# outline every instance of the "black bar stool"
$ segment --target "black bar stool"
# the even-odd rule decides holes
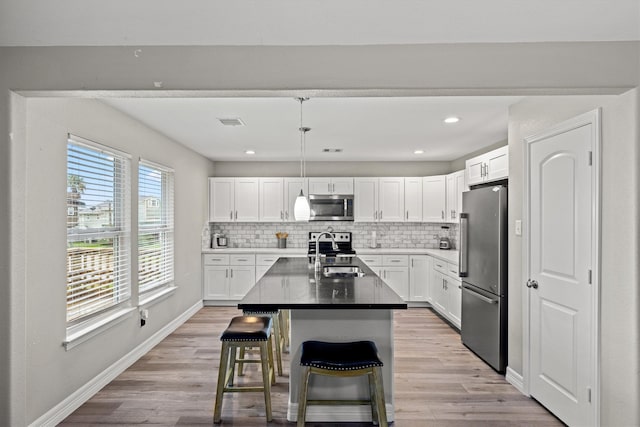
[[[306,415],[306,405],[311,404],[322,404],[326,405],[337,404],[371,404],[373,422],[382,427],[388,427],[381,368],[383,364],[378,355],[377,348],[373,342],[367,341],[336,343],[317,341],[305,341],[302,345],[300,364],[303,368],[299,393],[297,426],[304,426]],[[307,400],[309,378],[311,374],[339,377],[348,377],[364,375],[368,375],[370,400]]]
[[[273,366],[272,342],[271,337],[272,317],[263,316],[237,316],[232,319],[228,327],[221,335],[222,346],[214,411],[214,423],[220,423],[223,397],[225,392],[253,392],[262,391],[264,395],[267,421],[272,421],[271,396],[271,383],[275,384],[275,376]],[[263,386],[233,386],[235,365],[240,363],[261,363],[262,377]],[[260,347],[260,359],[237,358],[237,349],[243,350],[248,347]]]
[[[283,376],[282,354],[285,344],[285,339],[283,333],[279,309],[273,310],[243,310],[243,315],[248,316],[267,316],[272,318],[273,337],[276,353],[277,373],[279,376]],[[243,364],[240,362],[238,366],[238,374],[243,376]],[[245,350],[244,348],[240,350],[240,358],[244,358],[245,354]]]

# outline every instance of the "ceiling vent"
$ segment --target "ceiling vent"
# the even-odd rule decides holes
[[[326,153],[340,153],[344,150],[340,148],[324,148],[322,151]]]
[[[245,126],[245,123],[238,117],[230,117],[226,118],[218,118],[218,119],[222,125],[227,126]]]

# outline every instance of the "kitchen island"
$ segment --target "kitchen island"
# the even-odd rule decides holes
[[[358,258],[354,257],[323,262],[323,266],[356,266],[364,275],[360,277],[328,277],[321,273],[317,274],[307,258],[280,258],[244,297],[238,305],[240,309],[257,310],[290,309],[291,313],[290,343],[291,361],[289,381],[289,399],[287,417],[289,421],[296,421],[298,390],[300,378],[300,348],[303,341],[318,340],[338,342],[368,340],[375,342],[384,365],[383,374],[388,421],[394,420],[393,390],[393,309],[407,309],[407,304],[377,275]],[[339,378],[313,376],[309,388],[309,399],[363,399],[368,397],[368,384],[365,377]],[[330,422],[348,422],[371,421],[371,409],[366,405],[342,405],[337,407],[310,406],[307,411],[307,421]]]

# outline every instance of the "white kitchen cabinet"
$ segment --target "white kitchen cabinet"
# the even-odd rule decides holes
[[[508,146],[504,146],[468,160],[465,165],[467,184],[469,186],[508,178],[509,171],[508,152]]]
[[[386,177],[382,178],[354,178],[354,220],[357,222],[405,222],[404,203],[404,178],[400,177]]]
[[[466,191],[465,178],[465,171],[461,170],[447,175],[446,177],[447,207],[445,213],[445,222],[459,222],[459,215],[462,209],[462,193]]]
[[[422,178],[422,206],[423,222],[433,222],[437,223],[445,221],[446,202],[447,198],[446,187],[446,175],[436,175]]]
[[[259,178],[259,217],[261,222],[280,222],[285,220],[284,197],[284,178]]]
[[[409,301],[414,302],[427,302],[430,298],[430,287],[431,271],[433,267],[432,261],[432,257],[425,255],[410,255],[409,280]]]
[[[264,275],[278,259],[280,255],[274,254],[264,254],[256,253],[256,265],[255,270],[256,282],[260,280]]]
[[[284,217],[285,221],[295,221],[294,212],[295,201],[301,190],[306,197],[309,197],[308,184],[308,179],[299,177],[297,178],[284,178]]]
[[[421,222],[423,219],[423,193],[422,186],[423,178],[419,177],[404,177],[404,201],[405,221],[410,222]]]
[[[408,301],[410,297],[409,288],[409,255],[395,255],[383,254],[381,255],[359,255],[360,259],[392,288],[403,300]]]
[[[255,222],[259,220],[259,178],[209,178],[209,222]]]
[[[347,195],[354,194],[354,179],[349,177],[334,177],[330,178],[326,177],[326,178],[308,178],[309,193],[315,195],[321,195],[340,194]]]
[[[456,328],[461,328],[461,300],[462,290],[461,281],[457,275],[458,268],[456,264],[448,263],[435,258],[433,259],[433,282],[431,283],[432,301],[432,307],[451,322]]]
[[[252,254],[232,255],[224,254],[203,254],[203,298],[206,302],[215,304],[228,305],[243,298],[246,294],[255,284],[255,256]]]

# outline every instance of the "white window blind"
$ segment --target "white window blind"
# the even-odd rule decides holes
[[[171,284],[174,279],[174,172],[169,168],[141,159],[139,165],[138,208],[138,279],[140,295]]]
[[[67,321],[74,323],[127,301],[130,296],[130,159],[128,155],[76,136],[69,135],[67,150]]]

